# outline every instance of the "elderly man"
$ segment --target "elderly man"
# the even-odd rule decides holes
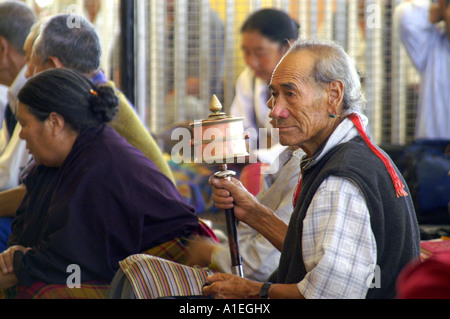
[[[412,201],[403,180],[390,160],[367,137],[364,127],[367,119],[361,114],[364,104],[360,81],[354,63],[340,46],[321,40],[298,40],[280,62],[273,74],[270,86],[272,96],[268,103],[270,114],[279,129],[280,144],[291,146],[300,146],[307,154],[301,163],[301,178],[293,197],[294,212],[288,226],[269,209],[258,202],[244,190],[237,180],[230,181],[211,178],[214,193],[213,197],[218,208],[227,209],[234,207],[236,217],[257,230],[281,251],[279,267],[265,284],[227,274],[216,274],[208,278],[210,285],[203,289],[204,295],[213,295],[218,298],[395,298],[395,284],[398,273],[410,261],[418,257],[420,252],[419,232]]]

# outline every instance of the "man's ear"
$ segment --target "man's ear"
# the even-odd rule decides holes
[[[59,58],[54,56],[50,56],[48,59],[47,63],[49,64],[50,68],[60,68],[58,69],[64,68],[64,65]]]
[[[342,81],[336,80],[329,83],[328,88],[328,102],[330,106],[333,109],[329,110],[334,114],[337,114],[339,108],[343,100],[344,94],[344,85]]]
[[[53,136],[55,136],[62,132],[65,126],[65,121],[63,117],[59,114],[55,112],[52,112],[48,117],[47,121],[50,128]]]

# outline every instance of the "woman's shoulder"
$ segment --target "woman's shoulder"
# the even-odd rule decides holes
[[[81,134],[74,147],[73,158],[79,158],[79,160],[92,161],[92,166],[96,163],[101,166],[118,160],[121,161],[128,161],[140,154],[145,158],[140,151],[133,146],[111,126],[106,124],[100,128],[91,129]]]

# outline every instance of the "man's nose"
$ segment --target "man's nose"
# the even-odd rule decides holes
[[[274,119],[285,118],[289,117],[289,112],[284,106],[282,102],[278,99],[276,99],[272,96],[267,103],[268,107],[270,108],[270,112],[269,116]]]

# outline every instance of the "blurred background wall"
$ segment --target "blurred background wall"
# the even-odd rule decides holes
[[[113,79],[134,104],[138,113],[152,134],[158,136],[168,125],[205,118],[209,113],[208,107],[212,94],[217,94],[227,112],[234,96],[234,87],[236,79],[244,67],[240,41],[240,26],[250,13],[260,8],[273,7],[285,10],[301,25],[301,35],[308,36],[316,35],[338,41],[356,61],[359,69],[364,76],[363,82],[368,102],[366,113],[370,121],[370,132],[374,140],[380,144],[406,145],[413,140],[417,97],[418,74],[412,66],[393,27],[392,12],[400,0],[191,0],[25,0],[42,17],[61,12],[71,12],[83,14],[91,20],[98,29],[103,44],[103,56],[102,67],[108,78]]]

